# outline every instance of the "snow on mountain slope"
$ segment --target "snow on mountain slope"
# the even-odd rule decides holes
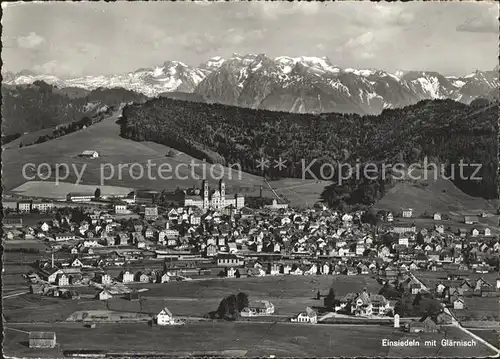
[[[120,87],[154,97],[163,93],[176,92],[194,93],[212,102],[255,108],[288,111],[311,112],[332,111],[336,112],[377,113],[386,108],[395,108],[405,106],[426,99],[439,99],[450,98],[462,102],[469,103],[476,98],[486,95],[499,86],[498,71],[478,71],[462,77],[450,76],[446,77],[436,72],[424,71],[398,71],[394,74],[374,69],[338,68],[326,57],[302,56],[298,57],[280,56],[272,59],[264,54],[235,54],[228,58],[213,57],[196,67],[191,67],[179,61],[167,61],[163,64],[152,68],[140,69],[127,74],[88,76],[63,80],[51,75],[38,75],[26,70],[17,74],[5,73],[3,83],[13,85],[28,84],[38,80],[47,82],[61,88],[68,87],[77,87],[90,90],[102,87],[107,88]]]

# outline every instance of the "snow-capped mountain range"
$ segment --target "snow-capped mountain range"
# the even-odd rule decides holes
[[[193,93],[209,102],[263,109],[305,113],[312,112],[351,112],[363,114],[376,114],[387,108],[394,108],[413,104],[424,99],[443,99],[448,98],[467,103],[479,97],[487,96],[499,87],[498,68],[492,71],[479,71],[462,77],[444,76],[436,72],[422,71],[397,72],[393,74],[381,70],[341,68],[332,64],[327,57],[291,57],[283,56],[271,58],[263,54],[234,54],[229,58],[214,57],[196,67],[191,67],[179,61],[167,61],[163,65],[152,68],[140,69],[127,74],[92,76],[67,79],[61,79],[51,75],[39,75],[25,71],[17,74],[7,73],[3,74],[3,83],[11,85],[24,85],[39,80],[61,87],[76,87],[91,90],[101,87],[106,88],[120,87],[154,97],[167,92],[178,92]]]

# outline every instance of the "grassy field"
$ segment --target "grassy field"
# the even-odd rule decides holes
[[[322,301],[315,299],[318,289],[325,296],[330,287],[334,288],[337,296],[341,296],[349,292],[361,292],[365,287],[370,292],[378,293],[380,286],[374,279],[368,276],[273,276],[259,278],[215,279],[196,281],[172,282],[161,284],[133,284],[127,285],[131,288],[148,290],[142,293],[144,308],[151,308],[151,313],[157,313],[165,303],[174,315],[200,317],[216,309],[223,297],[245,291],[251,300],[265,299],[271,301],[275,307],[275,314],[290,316],[304,310],[306,306],[322,306]],[[136,311],[140,308],[138,303],[117,300],[116,302],[110,302],[110,310]]]
[[[500,347],[500,328],[496,330],[492,329],[471,329],[470,331],[493,345],[498,348]]]
[[[310,179],[303,180],[301,179],[284,179],[276,181],[269,181],[269,183],[279,196],[289,201],[291,206],[298,207],[310,207],[321,200],[321,194],[324,190],[326,186],[330,185],[330,181],[318,181]],[[264,187],[263,196],[272,197],[272,193],[268,186]]]
[[[125,195],[131,192],[134,189],[130,188],[117,186],[103,186],[87,185],[64,182],[42,181],[28,181],[12,190],[13,193],[23,196],[36,197],[40,196],[42,193],[44,198],[50,198],[60,200],[66,199],[66,195],[71,192],[77,192],[93,194],[97,187],[100,188],[102,196],[116,196]]]
[[[178,186],[185,188],[200,184],[203,173],[201,165],[203,162],[181,153],[174,157],[166,157],[166,153],[171,148],[152,142],[137,142],[119,137],[119,127],[116,116],[112,116],[100,122],[82,130],[39,144],[21,148],[6,149],[2,154],[3,166],[3,182],[6,189],[11,190],[26,182],[22,175],[22,168],[25,163],[33,163],[37,165],[43,163],[54,165],[58,163],[65,163],[76,166],[79,172],[86,165],[83,177],[82,183],[94,186],[101,184],[101,164],[112,163],[115,173],[113,178],[105,181],[103,185],[120,186],[134,188],[174,189]],[[225,167],[224,172],[228,188],[238,186],[255,188],[256,194],[262,181],[260,177],[243,173],[240,180],[237,173],[231,172]],[[212,185],[216,184],[217,180],[210,179],[221,174],[220,166],[207,166],[206,175]],[[135,179],[139,174],[138,166],[132,168],[122,167],[122,177],[119,178],[118,164],[125,165],[134,163],[141,164],[146,174],[139,179]],[[100,157],[92,160],[76,157],[86,149],[93,149],[99,152]],[[174,178],[166,180],[159,177],[157,169],[160,164],[168,164],[173,169],[162,174],[166,176],[172,175]],[[65,181],[75,183],[77,178],[72,169],[70,175]],[[150,178],[148,178],[146,165],[149,161],[153,165]],[[103,172],[108,176],[111,170],[108,165]],[[192,160],[198,165],[193,168],[188,167]],[[192,179],[191,172],[195,172],[199,179]],[[182,164],[175,174],[174,169],[178,164]],[[181,179],[187,175],[189,179]]]
[[[382,339],[396,340],[401,339],[416,339],[422,342],[429,339],[464,339],[464,334],[455,328],[447,328],[445,332],[436,334],[413,334],[405,333],[387,326],[340,326],[318,325],[294,325],[286,323],[224,323],[198,322],[179,327],[150,327],[145,324],[99,324],[93,329],[84,328],[80,323],[51,325],[17,325],[8,327],[23,331],[40,330],[55,331],[61,350],[91,349],[122,353],[142,353],[170,355],[201,355],[205,353],[218,353],[222,355],[229,351],[238,352],[240,356],[253,357],[274,355],[278,357],[290,356],[301,357],[305,356],[314,357],[364,356],[369,357],[421,357],[425,356],[448,357],[479,357],[493,354],[483,344],[470,348],[445,347],[441,346],[397,349],[382,346]],[[37,356],[37,351],[26,348],[27,333],[9,329],[5,330],[4,352],[8,355],[21,355],[25,357]]]
[[[455,313],[459,320],[465,321],[470,320],[477,320],[500,321],[500,297],[464,297],[466,308],[459,310],[454,310]]]
[[[402,207],[412,208],[414,211],[414,216],[419,216],[425,211],[432,212],[453,213],[460,217],[466,214],[478,214],[484,211],[495,213],[498,205],[498,200],[487,200],[480,198],[472,197],[464,193],[455,186],[451,181],[440,178],[435,179],[433,174],[429,173],[426,180],[423,173],[415,171],[412,176],[416,177],[420,174],[421,179],[414,183],[406,181],[398,181],[393,188],[388,191],[384,197],[375,203],[374,208],[378,210],[389,210],[396,213],[400,212]]]
[[[44,297],[39,295],[26,294],[18,296],[4,299],[3,308],[3,315],[6,321],[14,323],[18,322],[22,323],[27,322],[33,323],[42,322],[49,322],[64,321],[73,313],[77,311],[92,310],[106,310],[104,302],[95,300],[72,300],[48,297]]]
[[[149,289],[141,293],[142,301],[129,301],[118,296],[108,301],[108,308],[103,301],[91,300],[66,300],[27,294],[17,297],[6,299],[4,305],[4,314],[8,322],[65,321],[73,312],[87,310],[101,310],[105,309],[120,312],[139,312],[153,315],[158,313],[166,304],[175,316],[202,317],[211,311],[216,310],[220,302],[225,296],[242,292],[246,292],[251,300],[266,299],[271,301],[275,307],[275,314],[290,316],[304,310],[306,306],[321,307],[323,302],[315,299],[316,294],[319,289],[325,296],[331,286],[338,297],[350,292],[361,292],[365,287],[370,292],[379,292],[380,285],[373,279],[367,276],[278,276],[276,277],[225,279],[216,279],[196,281],[174,282],[159,284],[129,284],[128,287],[134,289]],[[28,290],[28,283],[19,275],[13,283],[21,283],[18,289]],[[89,288],[85,292],[93,293],[95,289]],[[83,293],[85,288],[78,290]]]

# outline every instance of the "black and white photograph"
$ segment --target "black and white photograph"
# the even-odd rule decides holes
[[[424,1],[392,2],[352,1],[66,1],[2,2],[1,67],[2,296],[3,358],[330,358],[341,357],[444,358],[499,357],[500,327],[499,71],[499,2]]]

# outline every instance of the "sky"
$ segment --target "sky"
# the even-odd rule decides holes
[[[214,56],[230,57],[234,53],[264,53],[270,56],[327,56],[332,64],[345,68],[375,68],[393,72],[400,70],[419,70],[438,71],[445,75],[466,75],[478,69],[491,70],[498,65],[499,41],[498,4],[490,2],[410,2],[406,3],[340,2],[328,3],[270,2],[123,2],[62,2],[2,4],[3,10],[2,56],[4,70],[15,72],[26,69],[36,72],[65,77],[131,72],[137,69],[157,66],[168,60],[178,60],[194,67]]]

